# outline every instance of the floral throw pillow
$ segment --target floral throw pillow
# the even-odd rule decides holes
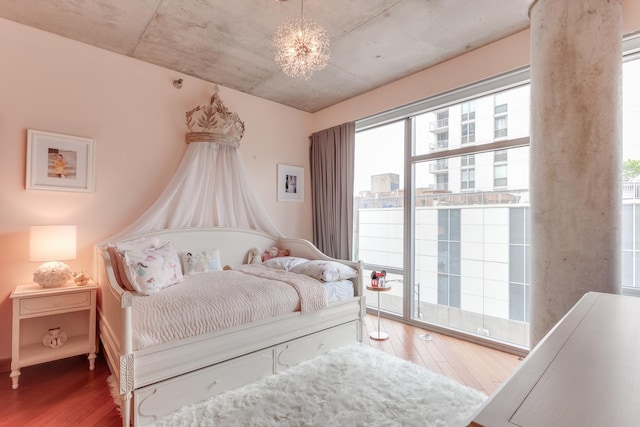
[[[167,287],[180,282],[183,278],[180,262],[176,251],[169,240],[158,247],[138,250],[124,250],[125,270],[126,275],[134,289],[139,293],[145,295],[150,295],[158,292]]]
[[[191,251],[182,253],[184,265],[184,274],[187,275],[213,271],[220,271],[222,268],[219,258],[219,249],[207,250]]]

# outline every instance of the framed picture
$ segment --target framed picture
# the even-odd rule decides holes
[[[278,202],[304,202],[304,168],[301,167],[278,164],[278,175],[277,180]]]
[[[68,191],[73,192],[94,192],[94,139],[59,134],[28,129],[27,134],[26,190]]]

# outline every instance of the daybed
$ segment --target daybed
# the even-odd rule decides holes
[[[240,275],[248,260],[251,248],[280,248],[289,250],[292,257],[331,261],[352,267],[359,274],[352,279],[353,295],[328,304],[323,308],[303,313],[299,309],[272,317],[189,336],[157,342],[144,346],[136,335],[136,302],[151,301],[155,296],[181,288],[188,291],[191,282],[180,283],[148,296],[125,290],[116,278],[118,266],[112,263],[113,248],[110,255],[108,248],[113,243],[98,245],[97,250],[97,280],[99,285],[98,306],[99,334],[106,360],[119,385],[123,425],[147,423],[184,405],[202,400],[225,390],[240,386],[285,369],[302,361],[341,345],[361,341],[365,303],[363,293],[361,263],[331,259],[306,240],[275,237],[255,230],[209,227],[159,231],[117,240],[119,244],[153,238],[169,242],[180,253],[218,249],[220,264],[231,266],[233,274]],[[204,273],[221,276],[229,272]],[[199,329],[186,324],[183,329]]]

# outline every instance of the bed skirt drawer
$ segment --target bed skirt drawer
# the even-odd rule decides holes
[[[315,334],[304,337],[276,346],[275,361],[276,372],[280,372],[303,361],[327,352],[332,349],[357,342],[358,332],[358,323],[355,321],[334,327]]]
[[[159,417],[174,411],[187,404],[205,400],[224,391],[250,383],[273,373],[274,354],[273,349],[269,348],[208,367],[177,378],[167,380],[138,389],[134,391],[134,425],[140,425],[152,422]]]

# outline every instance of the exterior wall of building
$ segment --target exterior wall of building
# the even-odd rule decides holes
[[[474,333],[481,329],[485,335],[526,346],[529,340],[525,322],[510,319],[510,275],[526,273],[510,271],[510,207],[500,206],[460,207],[460,246],[459,259],[452,261],[460,264],[460,307],[449,307],[438,303],[438,291],[439,275],[443,270],[441,263],[446,254],[439,253],[439,212],[450,208],[416,208],[415,270],[415,281],[419,286],[420,318]],[[402,269],[403,253],[403,209],[399,208],[381,209],[359,209],[358,214],[360,227],[359,256],[370,264]],[[396,286],[386,297],[385,308],[401,311],[404,286]]]

